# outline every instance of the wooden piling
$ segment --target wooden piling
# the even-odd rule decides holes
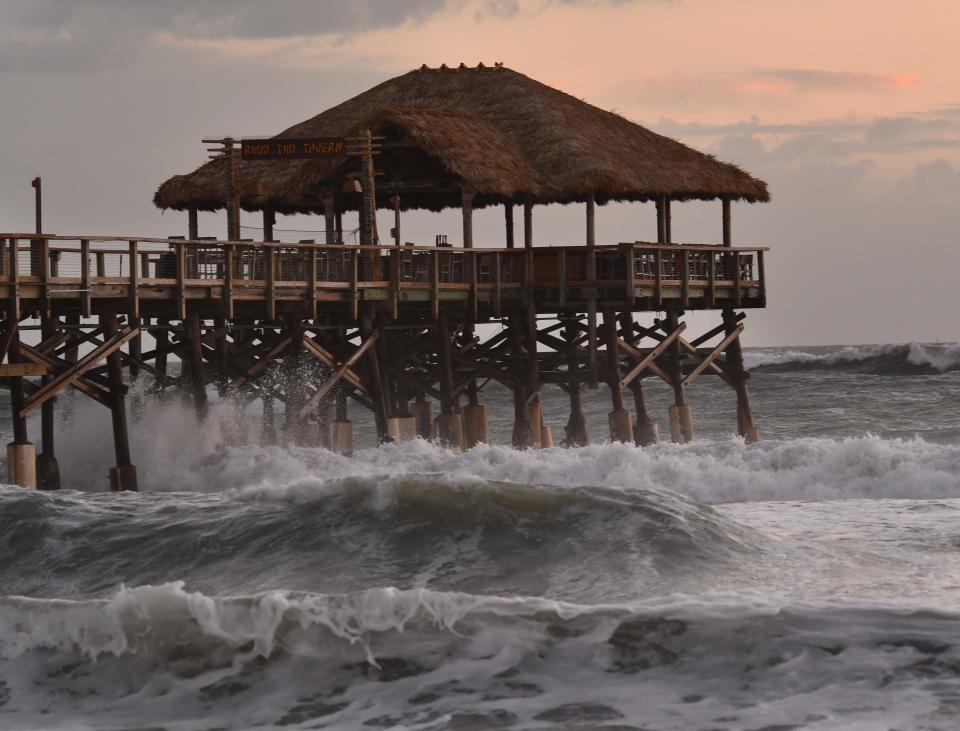
[[[60,488],[60,474],[58,462],[55,455],[55,410],[56,398],[52,398],[41,404],[41,453],[36,456],[36,463],[37,485],[40,490],[55,490]],[[57,320],[49,316],[43,316],[41,320],[41,337],[43,341],[53,338],[57,331]],[[41,378],[42,385],[46,385],[51,381],[53,376],[48,373]]]
[[[652,421],[646,408],[642,378],[640,374],[630,381],[629,387],[633,396],[636,413],[636,421],[634,425],[634,440],[636,445],[643,446],[659,443],[659,432],[656,425]],[[635,334],[633,316],[631,312],[623,311],[620,316],[623,339],[627,344],[632,346],[636,345],[637,339]]]
[[[605,309],[603,315],[603,322],[605,334],[607,363],[607,379],[611,393],[612,409],[609,415],[610,440],[633,443],[633,433],[630,414],[625,407],[622,385],[620,380],[619,351],[616,316],[613,310]]]
[[[589,443],[589,439],[582,407],[582,385],[579,380],[580,362],[577,352],[577,340],[579,336],[579,330],[574,324],[574,320],[568,319],[564,327],[563,333],[567,346],[566,360],[569,377],[567,384],[570,404],[570,414],[566,425],[564,445],[570,447],[585,446]]]
[[[192,386],[193,399],[197,415],[200,420],[205,419],[208,409],[205,372],[203,357],[202,333],[200,317],[197,311],[189,314],[185,323],[186,335],[190,344],[187,355]]]
[[[107,357],[107,370],[110,388],[111,409],[116,465],[110,472],[110,486],[112,491],[138,491],[137,471],[131,460],[124,395],[125,387],[123,380],[122,357],[119,349],[114,349]],[[100,315],[100,322],[107,340],[116,336],[118,331],[117,318],[114,313]]]
[[[26,402],[22,375],[9,376],[11,415],[14,440],[7,445],[7,457],[8,483],[35,490],[37,481],[35,447],[28,439],[26,418],[22,411]],[[10,364],[22,363],[20,352],[19,319],[14,316],[7,319],[7,334],[8,338],[7,357]]]

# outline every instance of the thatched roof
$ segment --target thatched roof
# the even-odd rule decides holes
[[[376,164],[386,174],[378,180],[378,190],[399,194],[404,207],[437,209],[460,205],[460,189],[465,186],[477,192],[476,206],[528,200],[538,203],[578,201],[592,192],[600,203],[610,200],[649,200],[665,194],[680,200],[726,197],[754,202],[769,200],[766,184],[738,168],[499,65],[487,67],[421,68],[387,81],[308,120],[281,132],[278,137],[356,136],[366,129],[387,136],[383,155]],[[247,209],[271,207],[280,212],[318,211],[323,189],[339,191],[345,174],[357,168],[355,159],[242,162],[241,175],[259,179],[265,195],[242,200]],[[223,160],[212,160],[190,174],[174,176],[161,185],[153,200],[161,208],[214,210],[224,206]],[[357,205],[349,195],[339,195],[338,206],[351,208]],[[381,194],[379,202],[386,206],[388,196]]]

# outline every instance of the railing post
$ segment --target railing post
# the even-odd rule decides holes
[[[496,317],[501,317],[502,313],[501,292],[502,288],[501,283],[502,276],[501,271],[501,260],[499,252],[494,252],[493,256],[494,258],[493,274],[494,282],[494,313]]]
[[[741,304],[741,282],[740,259],[740,252],[738,251],[733,254],[734,262],[734,277],[735,275],[734,284],[734,303],[735,307],[739,307]]]
[[[224,295],[225,317],[232,320],[234,316],[234,309],[233,298],[235,259],[234,258],[234,245],[228,244],[223,247],[224,267]]]
[[[393,248],[388,252],[389,266],[389,286],[391,310],[391,315],[393,319],[397,319],[399,312],[400,263],[400,248]]]
[[[655,277],[654,290],[654,297],[655,305],[658,309],[662,307],[663,300],[662,293],[662,271],[663,267],[662,250],[658,245],[654,252],[654,273]]]
[[[567,276],[566,267],[566,249],[560,249],[558,252],[558,306],[565,306],[566,302]]]
[[[689,250],[683,250],[681,255],[682,271],[682,302],[685,309],[689,306],[689,274],[690,265]]]
[[[90,280],[90,241],[87,239],[81,239],[81,316],[90,318],[92,309],[92,296]]]
[[[18,322],[20,315],[20,294],[19,271],[19,243],[17,238],[10,238],[10,305],[11,311],[8,315],[8,319],[12,322]]]
[[[103,251],[99,251],[95,253],[96,265],[96,275],[98,278],[102,278],[106,276],[105,255]]]
[[[636,255],[633,243],[624,249],[625,265],[625,294],[628,305],[632,311],[635,301],[636,260]]]
[[[477,276],[476,266],[477,256],[476,251],[465,252],[465,262],[468,266],[469,295],[468,306],[471,318],[475,322],[478,316]]]
[[[309,290],[310,304],[309,311],[311,319],[316,320],[317,316],[318,273],[317,269],[318,250],[314,247],[309,248]]]
[[[129,315],[132,320],[139,320],[140,315],[139,306],[138,286],[139,282],[139,269],[138,240],[129,240],[129,266],[130,270],[129,275],[129,298],[130,302],[129,309]]]
[[[49,295],[50,261],[49,239],[44,238],[39,240],[40,270],[42,285],[42,313],[44,317],[49,317],[51,313],[51,305]]]
[[[439,315],[439,299],[438,294],[439,286],[439,253],[437,249],[432,249],[431,254],[431,306],[432,316],[435,321]]]
[[[350,309],[353,320],[358,320],[359,311],[358,296],[358,273],[359,251],[357,247],[350,250]]]
[[[177,307],[178,319],[185,320],[186,316],[186,245],[182,243],[178,242],[174,244],[175,248],[176,262],[176,281]]]
[[[708,288],[709,306],[714,307],[716,303],[716,253],[711,251],[708,256]]]
[[[269,243],[263,243],[263,252],[265,268],[267,293],[267,319],[273,321],[276,317],[275,283],[276,277],[275,267],[276,269],[275,250]]]
[[[764,257],[764,253],[761,249],[756,252],[760,294],[761,304],[762,308],[766,306],[766,287],[765,280]]]

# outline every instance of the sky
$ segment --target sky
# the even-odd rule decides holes
[[[772,203],[733,205],[735,244],[768,246],[768,309],[748,315],[748,346],[960,341],[957,273],[960,265],[960,6],[956,0],[478,0],[164,0],[0,0],[0,231],[32,231],[33,176],[43,176],[45,230],[64,234],[164,236],[186,234],[186,214],[155,209],[151,196],[168,176],[189,171],[207,159],[202,137],[272,135],[388,78],[417,67],[496,62],[745,168],[770,184]],[[598,243],[656,239],[652,204],[608,204],[597,209]],[[537,207],[534,230],[537,245],[583,243],[583,205]],[[674,204],[674,239],[691,243],[720,242],[719,202]],[[427,243],[439,232],[459,241],[458,211],[405,214],[404,239]],[[492,208],[476,215],[476,245],[503,245],[502,211]],[[281,216],[277,225],[293,239],[309,236],[291,229],[322,229],[322,218]],[[201,215],[201,235],[224,235],[223,215]],[[259,217],[247,213],[242,224],[256,228]]]

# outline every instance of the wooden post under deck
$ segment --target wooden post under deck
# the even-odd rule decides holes
[[[107,355],[107,368],[110,387],[111,408],[116,464],[110,472],[110,486],[113,491],[138,491],[137,471],[131,460],[124,396],[125,387],[123,382],[122,357],[119,348]],[[115,314],[100,315],[100,322],[104,330],[104,337],[108,340],[118,333],[117,318]]]
[[[644,446],[655,444],[660,440],[656,426],[652,421],[646,408],[642,374],[630,380],[629,387],[633,395],[636,414],[636,421],[634,425],[634,441],[637,446]],[[624,311],[621,315],[621,328],[624,340],[628,345],[635,346],[637,338],[634,333],[633,313]]]
[[[620,378],[619,357],[620,352],[617,335],[617,320],[615,312],[609,309],[605,309],[603,315],[603,323],[605,332],[607,363],[607,379],[611,392],[612,410],[609,416],[609,424],[611,441],[633,442],[633,432],[630,415],[625,406]]]
[[[41,450],[36,459],[37,485],[39,489],[48,490],[55,490],[60,488],[60,475],[58,462],[55,455],[55,409],[56,397],[44,402],[41,406],[41,429],[42,433]],[[57,330],[57,323],[55,319],[45,315],[41,320],[41,340],[46,341],[54,336]],[[42,377],[41,383],[45,385],[52,380],[52,375],[48,374]]]
[[[738,433],[749,442],[761,441],[759,432],[754,423],[747,382],[749,375],[743,367],[742,347],[739,336],[731,341],[725,352],[726,371],[734,386],[737,397],[737,419]],[[722,224],[723,246],[727,248],[732,247],[732,227],[731,202],[729,198],[722,198]],[[738,324],[738,319],[733,308],[723,308],[722,315],[725,333],[731,336]]]
[[[10,376],[9,380],[11,412],[14,440],[7,445],[7,482],[27,488],[37,488],[35,447],[28,439],[26,417],[21,413],[26,401],[22,376]],[[9,336],[7,355],[9,364],[20,363],[20,339],[18,318],[9,316],[12,311],[8,309],[7,332]],[[16,258],[16,250],[12,249],[11,256]],[[13,247],[17,246],[14,240]]]
[[[207,401],[205,371],[203,360],[203,351],[201,325],[199,314],[195,312],[189,314],[185,323],[186,334],[190,345],[187,355],[192,382],[193,398],[198,418],[202,420],[207,416]]]
[[[596,289],[594,285],[597,275],[595,247],[596,243],[595,224],[595,195],[591,192],[586,199],[586,277],[589,283],[586,295],[588,310],[587,314],[588,326],[588,386],[596,389],[599,379],[599,367],[597,355],[597,314]]]
[[[513,203],[508,202],[504,204],[505,230],[505,238],[506,248],[514,248],[515,244],[514,237],[514,228]]]
[[[564,328],[564,338],[568,344],[567,362],[568,372],[571,376],[568,382],[570,405],[570,413],[565,431],[565,445],[570,447],[585,446],[590,442],[582,407],[582,386],[578,379],[579,361],[576,350],[579,331],[574,325],[572,321],[568,321]]]

